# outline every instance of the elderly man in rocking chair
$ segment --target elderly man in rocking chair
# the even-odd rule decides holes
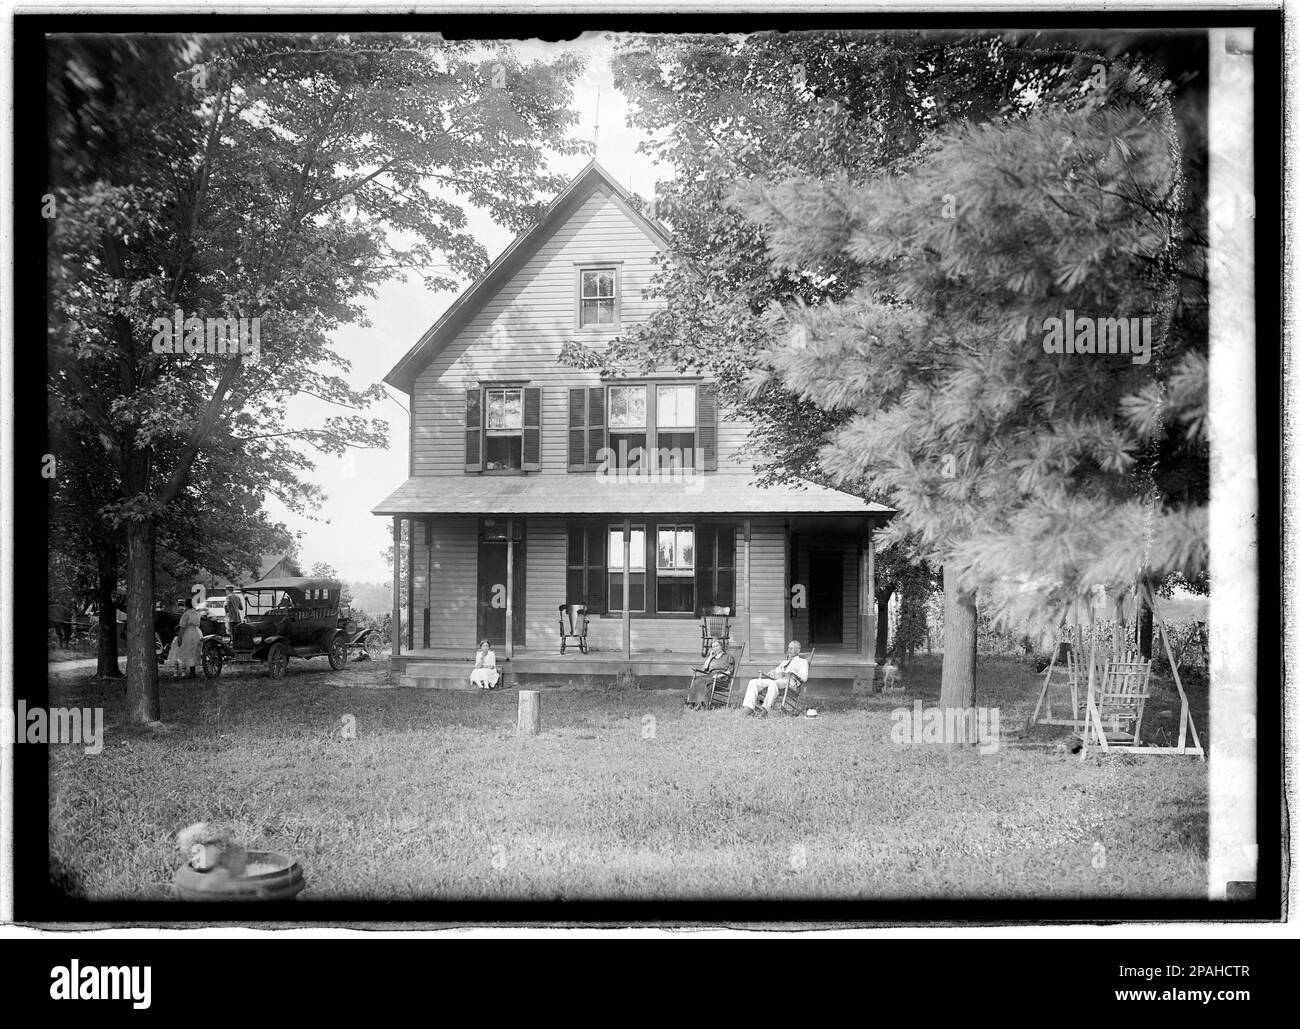
[[[801,647],[799,641],[791,641],[786,650],[786,660],[771,670],[749,681],[742,705],[742,717],[755,715],[759,692],[765,688],[765,693],[762,713],[765,717],[775,704],[782,690],[789,684],[791,675],[797,676],[800,682],[806,682],[809,674],[808,662],[800,654]]]

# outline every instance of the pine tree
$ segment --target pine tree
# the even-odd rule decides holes
[[[1157,461],[1163,449],[1203,442],[1206,393],[1204,341],[1170,330],[1179,316],[1184,197],[1178,136],[1164,89],[1139,68],[1116,64],[1075,103],[1035,110],[1026,116],[952,127],[922,147],[908,164],[859,183],[846,176],[749,183],[737,195],[740,209],[763,229],[777,273],[818,277],[850,261],[861,270],[856,287],[844,298],[787,310],[797,331],[765,355],[769,372],[750,384],[758,402],[772,384],[843,418],[819,452],[820,465],[836,482],[866,482],[900,511],[884,537],[907,535],[922,555],[943,567],[945,596],[943,708],[974,706],[976,589],[998,623],[1049,627],[1090,600],[1095,586],[1126,590],[1137,576],[1196,575],[1206,564],[1206,508],[1162,502]],[[1054,321],[1074,318],[1150,319],[1149,360],[1135,354],[1049,353]]]

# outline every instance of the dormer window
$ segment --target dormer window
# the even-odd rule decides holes
[[[579,267],[578,272],[578,328],[618,328],[620,319],[619,272],[617,265],[594,267]]]

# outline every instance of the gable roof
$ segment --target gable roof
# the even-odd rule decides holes
[[[664,226],[640,213],[630,201],[630,194],[593,159],[551,202],[535,224],[516,238],[470,287],[465,290],[384,378],[385,382],[409,394],[413,392],[415,378],[442,348],[450,341],[577,210],[592,194],[603,187],[615,203],[654,244],[664,250],[669,246],[669,232]]]

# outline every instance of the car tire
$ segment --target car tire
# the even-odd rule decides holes
[[[202,667],[205,678],[212,679],[220,676],[223,666],[223,656],[218,646],[214,643],[209,643],[203,647],[201,658]]]
[[[383,651],[382,641],[377,633],[373,633],[366,639],[364,653],[372,662],[377,662],[382,659]]]
[[[289,650],[286,644],[282,642],[276,642],[269,650],[266,658],[269,677],[273,680],[278,680],[283,678],[286,672],[289,659]]]
[[[330,667],[336,671],[342,670],[346,665],[348,656],[346,638],[341,635],[336,635],[330,645],[328,656]]]

